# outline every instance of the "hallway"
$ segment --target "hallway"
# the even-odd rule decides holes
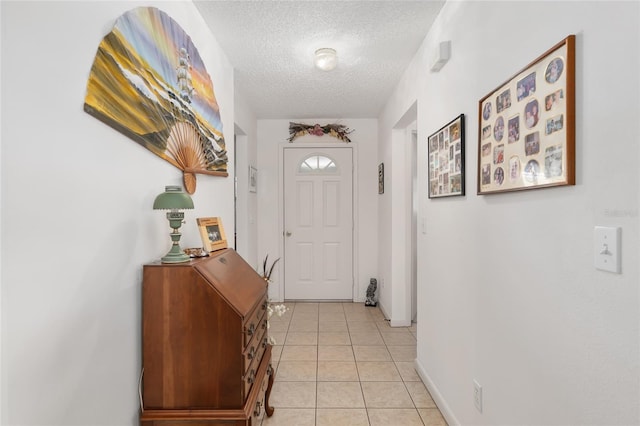
[[[366,307],[361,303],[285,303],[289,310],[283,317],[273,316],[270,321],[270,335],[277,340],[273,350],[273,363],[277,371],[270,402],[275,409],[274,416],[263,419],[262,426],[321,426],[325,425],[342,426],[398,426],[421,425],[446,426],[446,423],[413,367],[416,354],[416,327],[391,328],[379,308]]]

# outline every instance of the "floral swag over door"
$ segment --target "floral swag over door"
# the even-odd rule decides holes
[[[347,143],[351,143],[351,139],[347,136],[354,131],[346,126],[341,124],[327,124],[323,126],[318,124],[310,125],[300,123],[290,122],[289,125],[289,136],[288,141],[291,143],[297,138],[308,134],[311,135],[321,136],[328,135],[336,138]]]

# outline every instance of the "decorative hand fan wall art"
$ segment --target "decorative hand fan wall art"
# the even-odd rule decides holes
[[[198,52],[191,39],[177,23],[165,13],[153,7],[142,7],[131,10],[118,18],[112,31],[104,37],[98,48],[88,81],[84,107],[86,112],[118,130],[138,143],[183,171],[185,188],[191,195],[195,190],[197,173],[228,177],[227,166],[228,160],[219,107],[214,94],[213,85]]]

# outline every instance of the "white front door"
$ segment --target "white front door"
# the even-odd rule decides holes
[[[352,199],[352,148],[284,148],[284,244],[285,278],[284,295],[286,300],[353,300],[353,261],[352,232],[353,228]]]

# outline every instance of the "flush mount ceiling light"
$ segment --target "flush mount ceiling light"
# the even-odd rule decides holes
[[[321,48],[315,51],[315,57],[314,62],[316,67],[324,71],[329,71],[334,69],[337,65],[337,61],[336,50],[331,48]]]

